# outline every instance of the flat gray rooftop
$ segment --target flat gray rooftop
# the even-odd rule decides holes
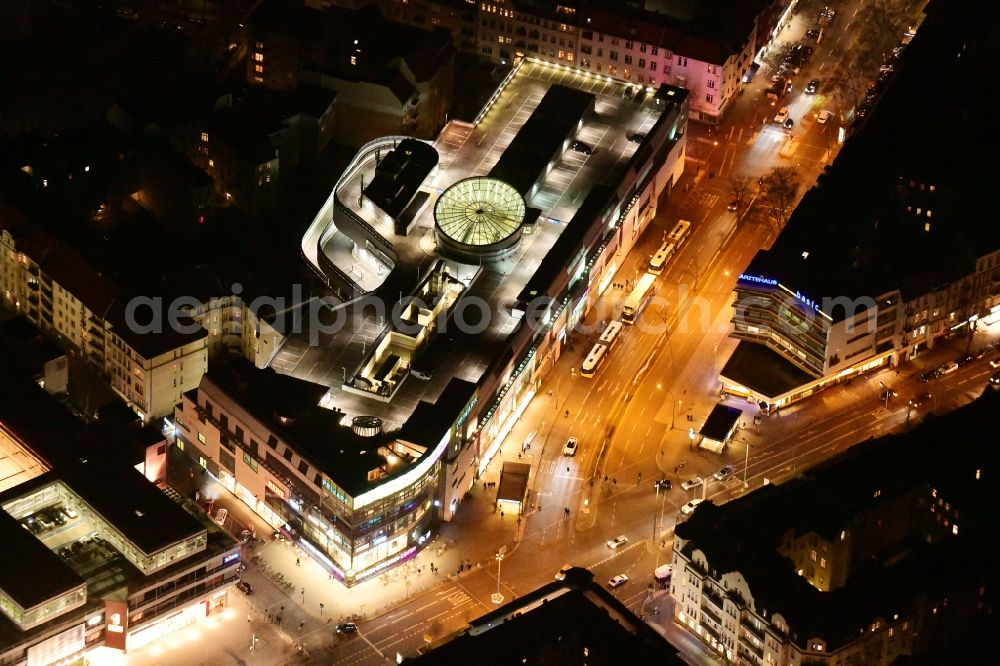
[[[357,207],[362,185],[374,177],[374,160],[358,168],[342,185],[340,199],[392,244],[398,260],[392,276],[378,275],[378,265],[368,264],[351,253],[347,237],[330,239],[327,256],[367,291],[383,283],[393,292],[382,294],[389,305],[416,289],[417,279],[437,257],[434,235],[433,207],[440,194],[452,184],[469,176],[487,176],[522,125],[526,122],[552,83],[587,91],[597,96],[595,112],[577,133],[578,138],[596,149],[592,156],[566,149],[545,177],[544,182],[525,203],[543,212],[533,232],[524,234],[518,253],[499,271],[447,261],[450,273],[468,286],[463,298],[478,296],[488,303],[493,314],[487,329],[478,335],[456,335],[447,366],[440,368],[429,382],[409,375],[388,403],[342,390],[342,382],[352,376],[385,331],[385,320],[355,311],[341,331],[319,335],[314,345],[308,333],[291,335],[270,365],[277,371],[330,387],[328,402],[350,415],[381,416],[387,428],[402,426],[420,399],[434,401],[452,376],[476,383],[502,350],[505,340],[518,324],[509,309],[595,184],[615,184],[639,145],[627,139],[631,133],[647,133],[665,110],[654,103],[652,91],[636,100],[637,87],[593,76],[584,76],[565,69],[528,62],[514,76],[479,125],[453,122],[446,126],[433,144],[439,155],[438,167],[419,189],[430,196],[407,237],[395,236],[390,219],[369,202]],[[309,246],[322,232],[314,223],[302,245],[309,258]],[[319,214],[328,215],[328,207]]]

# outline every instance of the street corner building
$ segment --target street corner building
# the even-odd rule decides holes
[[[991,110],[974,98],[926,95],[928,80],[975,81],[993,67],[998,19],[995,6],[933,2],[926,8],[926,17],[895,65],[896,71],[869,115],[856,123],[840,154],[802,199],[771,248],[760,250],[739,278],[734,291],[732,333],[740,343],[720,374],[723,394],[745,397],[766,410],[791,404],[829,386],[877,368],[896,366],[955,336],[968,336],[971,354],[981,350],[974,333],[1000,324],[1000,225],[995,224],[994,184],[999,173],[995,161],[970,158],[968,150],[994,154],[1000,146],[996,133],[980,131],[992,123]],[[941,122],[951,117],[963,117],[962,122]]]
[[[227,612],[229,589],[235,584],[240,560],[239,544],[205,517],[195,503],[185,501],[167,487],[154,485],[140,470],[148,472],[147,442],[134,431],[99,422],[84,425],[32,380],[31,375],[5,365],[0,400],[0,461],[4,470],[0,490],[0,663],[21,664],[69,663],[102,650],[118,653],[138,649],[166,634],[209,616]],[[153,449],[166,448],[162,436]]]
[[[594,574],[585,568],[566,569],[564,578],[536,589],[472,621],[468,628],[430,644],[418,656],[404,659],[401,663],[411,666],[444,665],[542,663],[606,665],[629,664],[656,666],[679,666],[685,662],[671,644],[602,586],[593,581]]]
[[[219,375],[210,371],[198,391],[188,394],[177,414],[179,435],[185,448],[271,524],[288,529],[338,578],[352,585],[410,557],[431,539],[437,522],[451,520],[560,355],[574,326],[589,312],[683,171],[688,94],[669,85],[636,91],[620,83],[572,73],[552,83],[553,72],[538,60],[521,59],[512,67],[472,122],[450,121],[433,142],[394,134],[371,140],[355,154],[301,240],[301,253],[311,271],[324,283],[345,326],[306,348],[293,339],[273,357],[273,368],[313,367],[300,378],[320,383],[294,404],[286,420],[259,430],[232,411],[248,399],[234,397],[221,422],[212,395],[220,390]],[[254,411],[259,420],[281,409],[265,400]],[[490,131],[514,123],[518,129],[507,142]],[[477,128],[493,138],[487,142],[469,139]],[[317,417],[295,416],[299,408]]]
[[[755,665],[889,665],[906,658],[917,664],[986,663],[985,649],[997,625],[997,594],[1000,572],[995,556],[998,541],[994,508],[1000,462],[992,432],[1000,393],[988,388],[977,401],[948,415],[928,420],[914,430],[863,443],[786,483],[764,487],[721,506],[705,501],[676,529],[670,593],[675,601],[675,620],[732,663]]]

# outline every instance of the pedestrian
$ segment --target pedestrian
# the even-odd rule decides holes
[[[615,486],[617,485],[617,481],[616,478],[612,478],[612,482]]]
[[[299,558],[296,558],[296,565],[297,567],[301,566],[301,563]]]
[[[570,472],[570,468],[568,465],[566,468],[567,473]]]
[[[505,518],[504,517],[504,512],[501,508],[500,515],[501,519]]]
[[[284,607],[282,604],[280,607],[280,613],[283,613],[284,609]]]
[[[298,627],[300,631],[303,629],[305,622],[303,619],[299,624],[299,627]]]

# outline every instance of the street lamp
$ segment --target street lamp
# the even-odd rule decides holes
[[[882,387],[885,404],[884,403],[885,409],[888,409],[888,404],[890,397],[894,397],[898,394],[887,386],[887,385],[880,381],[879,382],[880,387]]]
[[[748,466],[748,461],[750,445],[749,441],[746,442],[745,463],[743,478],[743,487],[744,489],[748,488],[747,476]]]
[[[497,574],[497,591],[491,597],[492,602],[497,605],[500,605],[503,601],[503,596],[500,591],[500,579],[501,563],[504,555],[500,552],[498,552],[494,555],[498,565]]]

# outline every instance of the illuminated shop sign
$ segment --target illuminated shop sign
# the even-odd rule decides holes
[[[237,552],[234,552],[229,554],[224,557],[223,564],[228,564],[239,559],[241,553]]]
[[[771,286],[778,286],[778,280],[764,277],[745,274],[741,274],[738,279],[742,281]]]
[[[778,287],[793,296],[803,304],[817,312],[821,312],[820,306],[817,302],[798,291],[793,291],[780,284],[777,279],[745,274],[740,274],[739,281],[773,287]]]

